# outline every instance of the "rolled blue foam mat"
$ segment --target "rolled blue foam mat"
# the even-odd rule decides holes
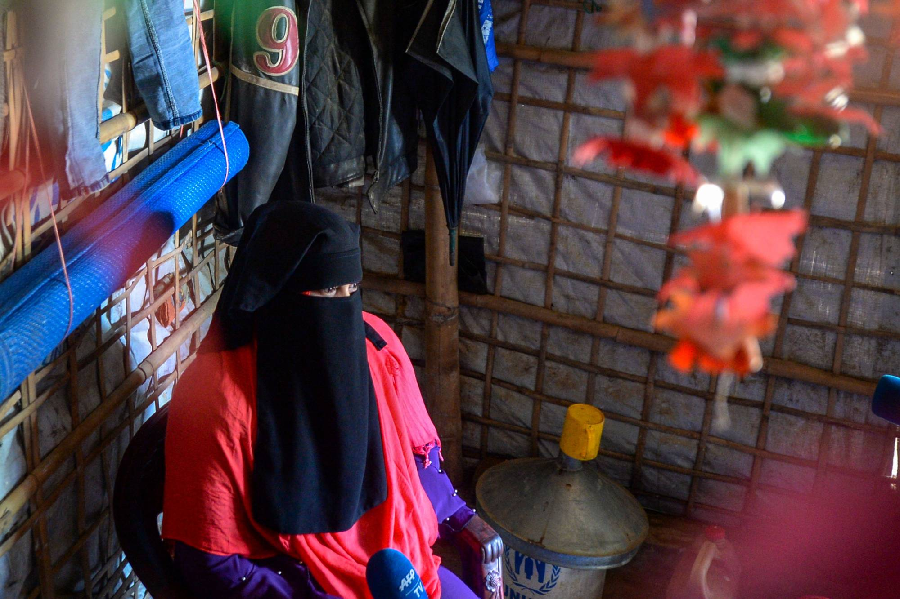
[[[74,299],[73,329],[85,321],[105,299],[117,290],[184,224],[216,193],[226,178],[226,159],[218,124],[213,120],[172,148],[63,236],[62,242]],[[52,244],[0,284],[0,400],[12,393],[31,372],[40,367],[44,360],[65,338],[69,315],[69,298],[56,244]],[[226,123],[224,127],[229,179],[245,166],[249,153],[248,141],[236,124]]]

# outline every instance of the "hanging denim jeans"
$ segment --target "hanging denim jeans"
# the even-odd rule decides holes
[[[170,0],[125,0],[132,68],[138,89],[146,104],[151,118],[157,128],[164,130],[173,128],[196,120],[201,114],[197,68],[188,29],[186,25],[182,2]]]
[[[107,171],[99,139],[99,101],[101,69],[101,43],[103,0],[29,0],[19,2],[25,46],[24,52],[26,84],[41,147],[41,159],[44,172],[58,180],[62,198],[70,198],[102,189],[108,182]],[[180,2],[168,0],[117,0],[118,7],[125,12],[135,80],[151,117],[159,128],[171,128],[194,120],[200,116],[199,85],[189,33]]]
[[[40,164],[34,165],[33,180],[38,181],[42,172],[59,180],[61,197],[67,198],[99,190],[107,183],[107,173],[99,142],[99,116],[98,97],[100,82],[101,23],[103,4],[96,0],[73,0],[62,2],[51,0],[30,0],[18,3],[26,46],[24,52],[26,87],[41,147]]]

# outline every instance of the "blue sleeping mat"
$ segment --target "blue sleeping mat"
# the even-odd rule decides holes
[[[216,193],[225,179],[226,165],[218,124],[213,120],[172,148],[63,236],[62,241],[74,298],[73,328],[85,321],[104,300],[117,290],[185,223]],[[56,245],[52,244],[0,284],[0,399],[7,397],[64,340],[68,323],[69,299]],[[236,124],[228,123],[223,127],[229,158],[229,179],[245,166],[249,153],[248,142]]]

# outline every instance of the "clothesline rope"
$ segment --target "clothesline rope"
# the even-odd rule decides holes
[[[212,74],[212,68],[208,53],[207,43],[202,28],[201,13],[199,5],[199,0],[193,0],[194,23],[196,28],[195,35],[199,36],[201,46],[206,68],[208,73]],[[227,183],[229,176],[230,166],[228,153],[219,106],[214,85],[211,81],[210,86],[210,90],[213,100],[216,116],[225,157],[226,169],[222,187]]]
[[[69,307],[67,328],[64,336],[68,336],[72,328],[74,316],[74,297],[64,252],[52,197],[48,196],[48,202],[54,234],[68,295]],[[35,148],[35,153],[42,183],[46,181],[46,176],[41,155],[41,150],[30,102],[27,86],[23,86],[23,90],[28,121],[32,142]]]

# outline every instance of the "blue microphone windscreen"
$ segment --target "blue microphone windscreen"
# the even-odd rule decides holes
[[[375,599],[428,599],[426,592],[420,577],[408,558],[402,552],[392,549],[383,549],[374,554],[367,565],[366,576],[369,589]]]
[[[900,377],[889,375],[883,375],[876,388],[872,401],[872,410],[874,414],[895,424],[900,424]]]

